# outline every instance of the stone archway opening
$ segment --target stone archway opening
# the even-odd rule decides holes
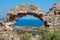
[[[36,27],[44,26],[44,21],[43,21],[37,17],[36,17],[32,15],[27,14],[27,15],[22,16],[22,17],[17,19],[16,23],[12,24],[15,26],[38,26]],[[26,18],[26,19],[25,20],[25,18]]]
[[[45,17],[42,10],[36,6],[32,5],[29,5],[28,4],[24,5],[18,6],[12,9],[11,10],[7,15],[6,19],[4,19],[8,22],[16,23],[16,22],[18,19],[23,17],[27,15],[31,15],[37,18],[38,18],[38,19],[43,21],[45,25],[43,26],[47,25],[47,21],[45,21],[44,17]],[[10,23],[9,25],[11,25]]]
[[[17,13],[17,15],[13,15],[10,13],[8,15],[11,15],[9,16],[9,19],[7,19],[8,22],[13,22],[15,24],[18,21],[18,19],[23,17],[27,15],[29,15],[34,17],[38,19],[37,21],[40,21],[38,23],[34,23],[37,24],[37,26],[40,26],[40,25],[38,25],[38,23],[41,24],[42,26],[45,26],[45,23],[44,20],[42,19],[43,15],[41,14],[39,15],[35,13],[30,13],[28,12],[28,13]],[[41,22],[43,22],[41,23]],[[35,26],[33,25],[33,26]],[[40,22],[40,23],[39,23]],[[28,24],[28,23],[27,23]]]

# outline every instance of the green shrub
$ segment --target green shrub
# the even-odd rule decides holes
[[[31,40],[32,34],[25,32],[22,37],[21,40]]]
[[[51,40],[51,35],[53,34],[50,33],[48,29],[42,28],[41,32],[42,34],[41,33],[42,37],[41,35],[42,39],[43,40]]]
[[[42,40],[60,40],[60,29],[55,29],[54,32],[50,32],[47,28],[43,28],[41,29],[42,33],[41,36],[42,34],[41,38],[42,36]]]
[[[60,29],[55,29],[53,34],[54,38],[53,40],[60,40]]]

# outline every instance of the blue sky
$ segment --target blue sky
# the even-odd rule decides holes
[[[60,2],[60,0],[0,0],[0,18],[5,18],[7,13],[11,10],[9,9],[16,7],[14,6],[18,6],[22,4],[29,4],[36,5],[44,11],[45,13],[49,11],[49,10],[54,4],[55,3]],[[25,18],[27,18],[31,17],[29,16],[27,17]],[[32,16],[31,18],[33,18]]]

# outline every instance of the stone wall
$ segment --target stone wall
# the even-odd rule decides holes
[[[47,22],[47,26],[48,24],[50,28],[57,28],[55,27],[60,28],[60,3],[57,3],[55,4],[54,5],[46,15],[45,20],[47,17],[47,21],[46,19]]]
[[[41,9],[34,5],[29,5],[27,4],[23,5],[14,7],[16,8],[11,9],[11,10],[7,15],[6,19],[4,19],[8,22],[10,22],[14,23],[18,20],[17,19],[27,15],[33,15],[33,16],[38,18],[44,21],[45,22],[45,26],[51,27],[55,27],[55,26],[59,27],[60,25],[60,3],[55,3],[53,7],[51,8],[49,12],[46,13],[48,14],[44,14],[44,13]]]
[[[37,6],[25,4],[26,5],[16,6],[15,8],[11,9],[11,10],[7,15],[5,21],[4,19],[2,23],[3,25],[4,26],[3,28],[2,25],[0,25],[0,26],[1,27],[0,29],[0,40],[14,40],[12,39],[17,40],[19,40],[19,38],[15,33],[14,35],[12,31],[14,30],[11,28],[11,25],[15,23],[18,19],[19,18],[20,18],[27,15],[33,15],[33,16],[38,18],[45,22],[45,27],[49,27],[50,29],[51,30],[55,28],[60,28],[60,3],[58,3],[54,4],[54,5],[50,10],[50,11],[46,13],[48,14],[44,14],[44,12],[39,8]]]

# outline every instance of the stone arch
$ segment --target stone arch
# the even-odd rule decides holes
[[[5,20],[7,21],[5,22],[10,22],[15,23],[18,19],[19,18],[20,18],[27,15],[34,15],[32,16],[36,17],[45,22],[45,26],[46,24],[47,26],[46,21],[43,20],[44,15],[42,10],[37,7],[38,6],[30,5],[27,4],[25,5],[18,6],[12,9],[11,10],[7,15],[7,16]]]

